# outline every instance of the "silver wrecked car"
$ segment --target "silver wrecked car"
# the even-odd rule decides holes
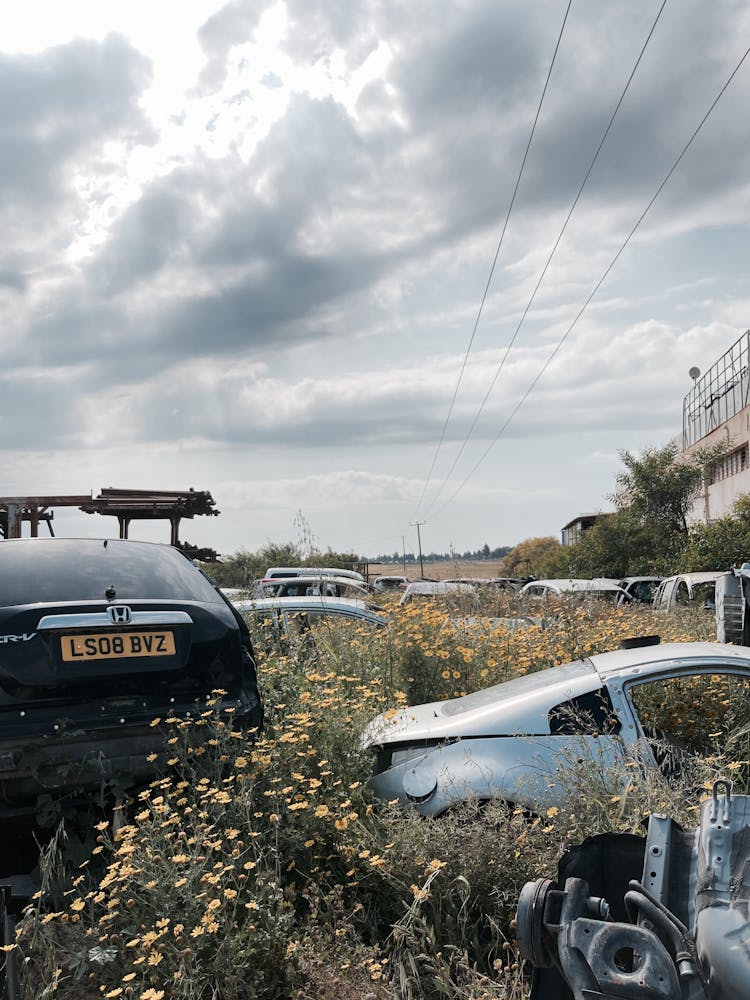
[[[381,715],[367,726],[363,742],[374,751],[376,762],[371,784],[378,797],[413,805],[421,814],[434,816],[464,802],[498,798],[536,811],[561,803],[566,794],[560,770],[588,760],[602,768],[620,768],[635,757],[666,773],[678,769],[684,756],[712,753],[750,722],[750,649],[714,643],[658,643],[658,636],[625,641],[633,646],[530,674],[460,698],[413,707]]]

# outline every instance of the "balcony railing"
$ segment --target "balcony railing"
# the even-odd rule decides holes
[[[692,389],[685,397],[683,403],[683,450],[698,442],[739,412],[750,402],[750,330],[747,330],[707,372],[696,380]]]

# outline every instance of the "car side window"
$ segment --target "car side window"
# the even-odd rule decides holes
[[[602,688],[595,691],[586,693],[557,705],[549,712],[550,734],[555,735],[616,735],[622,728],[621,723],[615,712],[607,688]]]
[[[714,581],[702,583],[695,586],[693,592],[693,600],[700,606],[709,610],[715,610],[716,603],[715,599],[716,589],[716,585]]]
[[[659,762],[676,751],[697,756],[704,756],[719,751],[735,753],[747,758],[750,747],[750,678],[730,673],[694,673],[656,679],[628,685],[628,693],[644,735],[650,742]]]

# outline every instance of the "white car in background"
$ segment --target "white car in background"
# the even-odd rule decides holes
[[[465,583],[441,581],[414,581],[408,585],[400,600],[400,605],[405,605],[419,599],[433,599],[448,595],[472,597],[476,596],[476,590],[470,585]]]
[[[347,578],[362,584],[366,582],[361,572],[333,567],[269,567],[264,574],[263,581],[278,578],[289,578],[302,576],[309,577],[323,577],[330,576]]]
[[[584,598],[601,599],[616,603],[628,602],[629,598],[624,589],[615,580],[606,578],[588,579],[551,579],[535,580],[524,585],[520,591],[520,595],[539,598],[568,595],[576,595]]]
[[[256,584],[254,596],[258,598],[271,597],[300,597],[311,596],[344,597],[358,599],[368,599],[370,592],[366,586],[349,577],[329,576],[316,576],[312,574],[287,578],[282,577],[262,580]]]
[[[270,619],[284,631],[288,631],[291,622],[309,623],[325,618],[350,620],[383,628],[387,623],[386,618],[380,613],[381,609],[363,600],[318,595],[313,596],[256,598],[252,599],[236,600],[233,606],[240,612]]]
[[[678,607],[693,604],[711,609],[715,609],[716,582],[726,571],[701,572],[681,574],[664,579],[658,588],[654,597],[654,609],[659,610],[673,610]]]
[[[379,592],[387,592],[404,590],[409,582],[406,576],[377,576],[372,582],[373,590]]]

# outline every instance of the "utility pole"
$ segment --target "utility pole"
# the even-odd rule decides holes
[[[410,522],[411,526],[416,526],[417,530],[418,538],[418,543],[420,566],[420,574],[423,579],[424,577],[423,562],[421,542],[421,538],[420,527],[426,523],[426,521],[421,522],[417,521],[415,522]]]

